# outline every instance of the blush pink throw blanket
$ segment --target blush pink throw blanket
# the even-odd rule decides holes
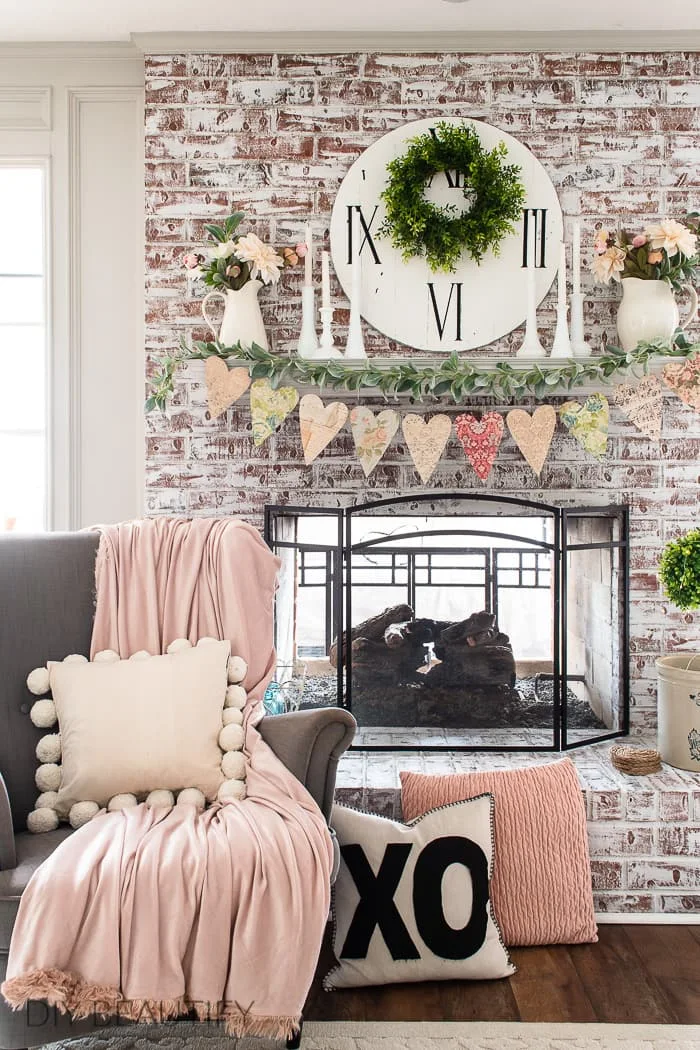
[[[154,810],[142,805],[119,812],[103,813],[68,838],[35,873],[23,895],[12,939],[3,996],[16,1008],[31,1000],[45,1000],[76,1017],[97,1013],[144,1021],[161,1021],[193,1009],[201,1019],[222,1021],[230,1034],[288,1038],[298,1027],[303,1004],[312,980],[329,909],[332,846],[324,818],[310,795],[266,745],[255,728],[263,714],[260,700],[273,671],[272,606],[278,563],[254,528],[233,519],[158,519],[103,528],[96,567],[97,603],[91,652],[111,647],[125,657],[140,649],[161,653],[174,638],[213,636],[231,640],[232,652],[248,661],[245,753],[247,761],[247,797],[242,801],[227,800],[198,815],[193,805]]]

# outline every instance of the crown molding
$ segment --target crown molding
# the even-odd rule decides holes
[[[54,61],[89,62],[141,60],[143,52],[133,41],[62,42],[0,42],[0,61]]]
[[[572,51],[609,52],[632,51],[700,51],[700,30],[672,31],[628,31],[574,30],[568,31],[515,31],[365,32],[174,32],[133,33],[131,37],[132,44],[144,53],[159,54],[190,52],[233,53],[298,53],[311,54],[365,52],[401,53],[406,52],[486,53],[491,52]]]

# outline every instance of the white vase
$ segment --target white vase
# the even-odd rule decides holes
[[[247,347],[254,343],[266,350],[270,349],[257,296],[262,284],[259,280],[250,280],[239,290],[224,290],[215,289],[209,292],[203,300],[201,306],[203,317],[216,340],[226,347],[239,342]],[[219,330],[215,327],[207,313],[207,305],[215,295],[223,297],[225,302],[223,318]]]
[[[634,350],[640,341],[650,342],[657,339],[670,340],[674,332],[679,326],[679,312],[671,286],[663,280],[645,280],[629,277],[622,280],[623,298],[618,310],[617,319],[617,329],[621,347],[627,352]],[[691,297],[691,307],[688,315],[679,327],[684,328],[695,318],[698,302],[695,290],[689,285],[684,285]]]

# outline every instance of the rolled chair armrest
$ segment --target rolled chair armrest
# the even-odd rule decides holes
[[[324,708],[265,717],[258,726],[261,736],[276,755],[307,789],[328,819],[332,808],[338,760],[351,744],[356,728],[356,721],[350,713],[340,708]]]
[[[12,817],[9,798],[4,780],[0,773],[0,870],[6,870],[16,868],[16,859],[15,842]]]

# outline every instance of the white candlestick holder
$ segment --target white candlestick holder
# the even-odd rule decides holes
[[[366,359],[367,355],[365,350],[358,299],[358,295],[354,294],[352,299],[347,341],[345,355],[345,359]]]
[[[297,349],[297,356],[308,359],[318,358],[319,347],[315,325],[315,295],[313,286],[305,285],[302,289],[302,324]]]
[[[572,350],[569,332],[567,312],[567,308],[565,304],[557,306],[557,319],[554,339],[550,354],[550,358],[572,358]]]
[[[571,298],[571,353],[573,357],[587,357],[592,355],[592,349],[585,339],[583,316],[583,293],[575,292]]]
[[[322,332],[319,347],[319,356],[326,358],[341,358],[342,354],[335,346],[335,342],[332,330],[332,325],[334,310],[332,307],[321,307],[319,311],[322,325]]]

